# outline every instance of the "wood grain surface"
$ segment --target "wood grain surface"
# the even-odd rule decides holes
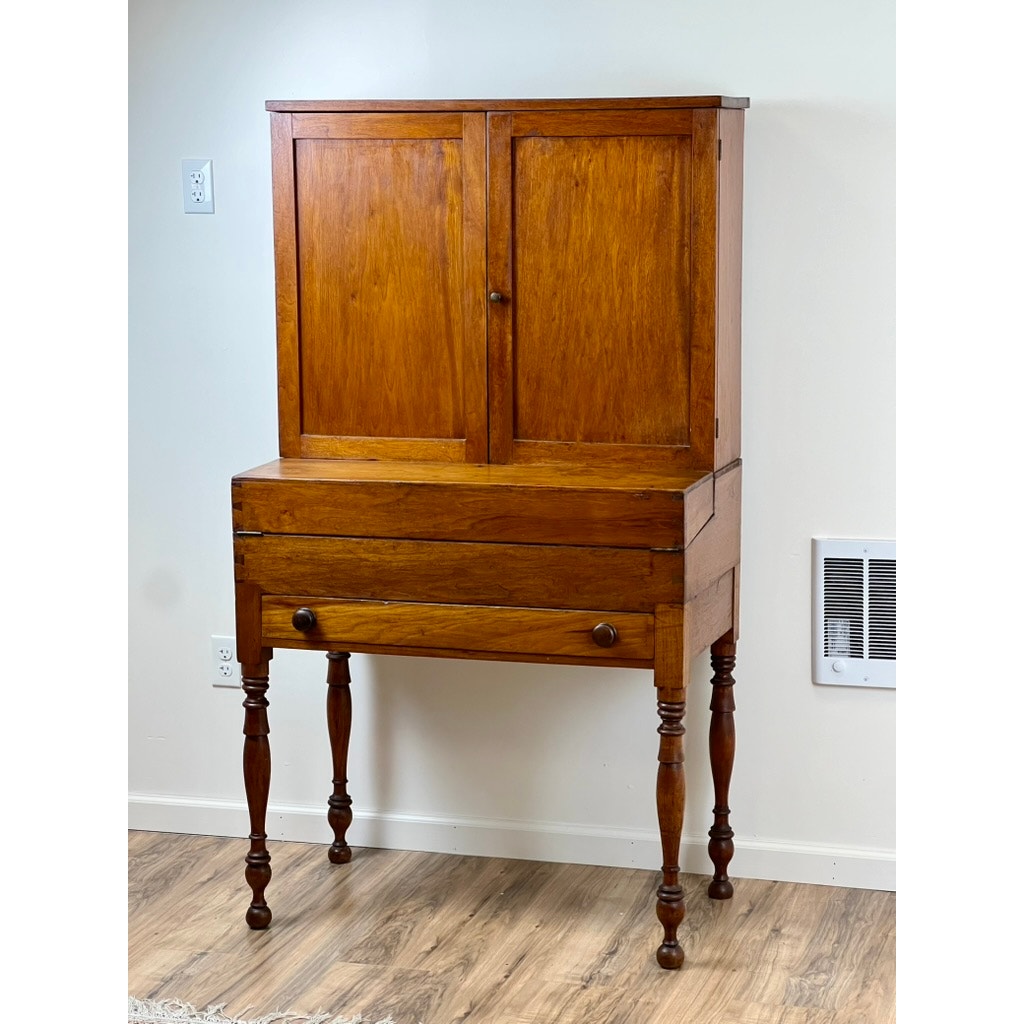
[[[462,245],[462,152],[458,139],[297,140],[296,173],[300,292],[299,313],[303,336],[301,364],[303,434],[406,438],[464,438],[463,392]]]
[[[357,848],[349,865],[331,865],[324,846],[274,843],[274,922],[265,932],[250,931],[242,918],[250,893],[239,868],[248,846],[246,840],[129,831],[128,854],[128,993],[141,998],[178,998],[201,1007],[224,1002],[226,1012],[256,1016],[277,1011],[326,1012],[375,1021],[390,1014],[397,1024],[893,1024],[895,1020],[895,893],[740,879],[732,901],[708,900],[704,876],[682,875],[688,912],[679,932],[688,957],[681,971],[664,971],[655,964],[652,898],[660,872]]]
[[[519,652],[601,659],[610,656],[636,661],[650,660],[654,653],[654,616],[633,613],[395,602],[324,600],[311,602],[285,597],[263,598],[263,635],[267,642],[304,640],[347,649],[368,645],[492,651],[513,654]],[[298,607],[310,607],[316,616],[316,625],[304,634],[297,631],[291,619]],[[600,624],[612,625],[616,635],[613,643],[602,647],[594,640],[593,631]]]
[[[317,597],[556,608],[650,612],[657,603],[681,602],[683,587],[683,552],[520,544],[496,544],[266,535],[261,537],[236,536],[235,545],[236,582],[258,585],[265,593]]]
[[[264,107],[269,111],[317,112],[330,111],[351,112],[366,111],[410,111],[423,112],[436,111],[581,110],[610,109],[686,109],[714,107],[743,109],[749,107],[749,98],[717,95],[699,96],[617,97],[580,98],[411,100],[407,99],[319,100],[267,100]]]
[[[625,134],[637,130],[634,117],[621,127],[622,136],[600,137],[601,125],[587,120],[575,129],[594,137],[526,137],[515,140],[513,164],[515,183],[513,261],[515,316],[514,439],[645,445],[683,445],[689,441],[688,267],[690,203],[689,137]]]
[[[555,471],[550,467],[522,467],[325,460],[284,460],[236,477],[232,487],[233,529],[246,532],[291,533],[319,536],[367,536],[420,539],[573,544],[652,548],[684,547],[705,525],[713,512],[714,485],[710,474],[657,475],[640,473]]]

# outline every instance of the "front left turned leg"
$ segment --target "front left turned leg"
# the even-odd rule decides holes
[[[349,664],[350,654],[343,652],[331,652],[327,654],[328,670],[327,717],[333,767],[333,791],[328,800],[328,821],[334,832],[335,839],[328,853],[329,860],[335,864],[349,863],[352,853],[346,841],[346,834],[353,817],[351,809],[352,801],[347,791],[347,765],[352,713]]]
[[[735,666],[735,643],[727,642],[723,638],[711,646],[711,662],[713,670],[711,712],[709,739],[711,765],[715,796],[714,823],[709,832],[708,850],[715,869],[714,878],[709,885],[708,896],[714,899],[729,899],[733,894],[733,887],[727,873],[728,865],[734,853],[733,832],[729,822],[729,790],[735,753],[734,700],[733,689],[735,682],[731,672]]]
[[[243,774],[250,821],[250,850],[246,857],[245,878],[252,890],[253,898],[246,915],[246,921],[250,928],[257,930],[266,928],[270,923],[272,914],[264,899],[264,892],[271,878],[270,855],[267,849],[266,818],[271,770],[266,694],[269,684],[269,662],[242,665],[242,687],[245,694],[243,705],[245,712],[244,725]]]
[[[685,779],[683,759],[683,745],[685,705],[685,690],[658,686],[658,711],[661,721],[658,731],[660,738],[657,783],[657,805],[663,855],[663,880],[657,891],[657,915],[664,929],[664,940],[657,952],[657,961],[663,969],[678,969],[683,965],[684,953],[678,941],[677,931],[685,915],[684,895],[680,877],[679,857],[685,798]]]

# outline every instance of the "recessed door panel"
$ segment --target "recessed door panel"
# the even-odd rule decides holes
[[[462,293],[461,142],[447,140],[303,140],[296,146],[300,312],[302,327],[302,432],[317,435],[440,438],[464,438]]]
[[[707,145],[698,145],[692,111],[496,113],[489,118],[489,279],[504,298],[490,313],[491,459],[499,462],[696,463],[706,459],[707,403],[693,392],[693,380],[706,373],[713,379],[714,337],[695,325],[704,282],[695,277],[695,252],[714,235],[714,217],[700,211],[695,181],[709,172]],[[692,448],[698,422],[703,447],[698,455]]]
[[[675,136],[614,136],[593,138],[519,138],[514,141],[513,271],[515,304],[514,403],[515,438],[519,440],[679,446],[687,442],[689,261],[688,140]]]
[[[299,448],[302,455],[385,458],[485,459],[486,453],[483,188],[484,184],[483,115],[457,117],[340,115],[299,119],[294,140],[294,219],[296,352],[294,390]]]

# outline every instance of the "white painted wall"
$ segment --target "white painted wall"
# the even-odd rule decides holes
[[[267,99],[599,96],[721,93],[747,96],[744,307],[744,489],[742,632],[736,675],[739,743],[731,800],[737,839],[733,875],[895,887],[896,696],[891,690],[819,688],[810,683],[811,536],[895,537],[895,335],[894,14],[889,0],[868,0],[854,8],[834,0],[558,1],[271,0],[130,2],[129,157],[130,555],[129,823],[132,827],[245,835],[241,773],[241,692],[209,685],[209,636],[233,631],[229,482],[231,475],[276,456],[274,301]],[[645,672],[353,656],[356,711],[350,774],[357,818],[352,842],[656,867],[660,863],[653,800],[657,725],[651,675]],[[323,656],[281,651],[271,665],[272,836],[304,840],[329,838],[323,812],[330,785]],[[686,866],[701,871],[712,802],[706,761],[707,688],[697,684],[690,698]],[[178,170],[184,157],[213,157],[217,212],[209,217],[183,215]]]

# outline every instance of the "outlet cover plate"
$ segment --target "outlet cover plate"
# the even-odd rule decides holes
[[[182,159],[181,164],[181,174],[184,210],[185,214],[214,214],[214,204],[212,159],[208,158]]]
[[[211,636],[211,682],[214,687],[239,688],[241,684],[240,667],[236,660],[236,651],[235,638],[231,636]]]

